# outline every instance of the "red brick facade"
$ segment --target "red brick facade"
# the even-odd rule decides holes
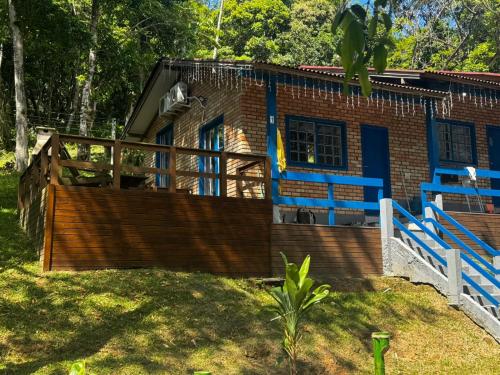
[[[402,200],[420,196],[420,183],[430,179],[426,116],[418,98],[409,112],[401,113],[401,102],[397,114],[395,104],[386,101],[382,111],[382,99],[378,106],[375,100],[369,101],[365,98],[354,98],[347,104],[348,98],[343,95],[321,95],[311,89],[300,88],[300,97],[298,97],[297,86],[293,90],[290,85],[277,84],[277,123],[286,145],[285,116],[292,115],[338,121],[346,123],[348,170],[330,170],[290,167],[289,169],[331,174],[362,176],[362,159],[360,133],[361,125],[370,125],[388,128],[392,195],[395,199]],[[202,96],[208,99],[206,108],[202,108],[199,102],[193,101],[191,108],[173,120],[157,119],[148,131],[146,140],[154,143],[156,133],[168,123],[174,122],[174,142],[175,146],[199,147],[199,133],[201,126],[220,115],[224,115],[225,150],[248,153],[267,153],[267,114],[266,97],[268,86],[266,82],[247,80],[243,88],[217,87],[208,83],[191,85],[189,89],[192,96]],[[469,122],[475,125],[477,155],[479,168],[489,169],[488,144],[486,133],[486,125],[500,125],[500,111],[495,103],[476,106],[473,101],[459,102],[455,99],[450,114],[444,118]],[[282,183],[282,195],[327,198],[326,185],[295,182]],[[363,195],[361,187],[340,186],[335,189],[336,199],[346,199],[363,200]],[[197,159],[183,161],[185,166],[193,170],[197,170]],[[197,181],[182,182],[178,184],[188,184],[195,194],[197,191]],[[229,186],[229,193],[234,195],[234,184]],[[441,106],[435,117],[441,118]]]

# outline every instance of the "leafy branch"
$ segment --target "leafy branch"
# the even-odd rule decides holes
[[[368,73],[368,65],[373,61],[373,66],[378,73],[384,72],[387,65],[388,50],[394,46],[389,36],[390,31],[392,27],[392,4],[387,0],[375,0],[371,14],[359,4],[355,4],[349,7],[347,3],[342,6],[337,13],[333,22],[332,29],[335,34],[339,28],[343,31],[343,36],[338,48],[338,53],[341,58],[342,65],[345,71],[344,86],[344,92],[348,94],[348,84],[351,79],[357,75],[360,83],[363,95],[370,96],[372,89]]]

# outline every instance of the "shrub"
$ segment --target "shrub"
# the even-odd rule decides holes
[[[285,266],[285,280],[283,286],[279,287],[275,287],[270,290],[271,295],[278,304],[272,307],[277,314],[276,319],[280,320],[283,330],[283,340],[282,345],[288,359],[290,374],[294,375],[297,374],[297,358],[299,349],[299,345],[302,335],[302,322],[307,311],[313,306],[321,302],[329,293],[330,286],[326,284],[320,286],[313,290],[314,280],[308,277],[310,262],[309,254],[304,260],[300,268],[295,263],[289,263],[285,255],[281,253]]]

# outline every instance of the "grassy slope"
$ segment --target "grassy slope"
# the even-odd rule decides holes
[[[235,280],[201,274],[174,273],[160,270],[102,271],[98,272],[42,274],[26,239],[18,230],[15,207],[15,177],[0,173],[0,373],[29,374],[64,374],[71,360],[85,359],[94,374],[186,374],[201,368],[212,370],[214,374],[284,374],[284,364],[278,363],[280,336],[271,315],[264,307],[271,302],[266,293],[247,280]],[[500,367],[500,348],[493,340],[461,313],[448,307],[445,300],[430,287],[413,285],[400,279],[374,278],[368,280],[334,281],[335,291],[326,304],[312,312],[304,340],[305,352],[302,356],[301,373],[328,374],[370,374],[372,369],[370,333],[379,330],[389,330],[394,336],[391,349],[386,355],[388,374],[494,374]]]

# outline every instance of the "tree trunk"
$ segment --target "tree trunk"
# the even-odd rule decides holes
[[[3,59],[3,45],[4,44],[0,43],[0,90],[2,86],[2,78],[1,71]]]
[[[79,85],[78,80],[75,76],[75,82],[74,93],[72,101],[71,109],[71,113],[67,121],[66,128],[66,133],[71,133],[71,128],[75,120],[75,117],[77,113],[80,102],[80,87]]]
[[[88,74],[82,90],[81,104],[80,123],[79,134],[83,136],[88,136],[89,126],[91,119],[90,95],[91,93],[92,83],[96,67],[96,51],[98,38],[97,31],[99,16],[99,0],[92,0],[92,10],[90,32],[91,32],[92,44],[89,51],[89,59]],[[81,145],[78,150],[78,159],[83,160],[88,160],[90,155],[90,150],[88,145]]]
[[[16,171],[23,171],[28,165],[28,137],[27,132],[28,128],[27,113],[27,106],[24,81],[24,51],[22,35],[17,24],[15,7],[12,0],[8,0],[10,25],[13,39],[13,53],[14,71],[15,93],[16,115],[16,145],[15,149],[16,163]]]

